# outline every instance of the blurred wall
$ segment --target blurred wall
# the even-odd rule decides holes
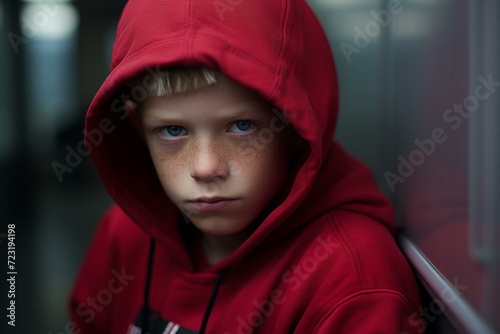
[[[330,40],[338,68],[341,91],[341,113],[337,137],[349,150],[372,167],[377,181],[393,202],[402,234],[402,245],[434,300],[423,303],[423,312],[427,327],[439,331],[485,332],[500,331],[500,324],[496,311],[500,305],[500,213],[498,207],[500,200],[500,138],[498,130],[500,126],[500,73],[499,64],[500,2],[492,0],[479,1],[381,0],[311,0]],[[438,319],[444,315],[455,326],[437,326]]]
[[[53,163],[65,163],[70,150],[81,142],[85,112],[94,94],[108,73],[111,45],[117,20],[125,1],[67,1],[59,0],[35,1],[1,0],[0,5],[0,30],[3,37],[0,46],[0,205],[1,210],[0,249],[3,259],[7,252],[7,226],[15,224],[16,278],[16,328],[9,326],[3,313],[0,333],[68,333],[67,299],[79,266],[99,218],[111,201],[103,189],[88,157],[75,161],[70,171],[58,173]],[[7,293],[6,271],[2,270],[0,287],[3,295]],[[0,298],[0,309],[6,310],[9,299]]]

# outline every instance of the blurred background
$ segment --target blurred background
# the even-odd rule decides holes
[[[421,311],[427,332],[446,333],[500,333],[500,228],[500,50],[500,1],[493,0],[309,0],[327,34],[336,60],[340,82],[341,112],[336,136],[348,149],[371,167],[380,186],[394,204],[400,229],[399,242],[421,282],[424,299]],[[1,296],[7,295],[7,225],[16,225],[16,328],[7,326],[5,297],[0,298],[2,314],[0,333],[68,333],[67,297],[99,218],[112,201],[102,188],[89,158],[74,159],[67,165],[68,156],[81,143],[85,112],[99,86],[107,75],[117,21],[126,0],[86,1],[45,0],[35,1],[0,0],[0,142],[0,212]]]

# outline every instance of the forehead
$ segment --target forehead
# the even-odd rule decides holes
[[[255,111],[265,111],[271,114],[272,106],[253,91],[225,77],[223,81],[203,88],[169,96],[154,97],[150,97],[143,102],[141,106],[141,115],[145,118],[168,114],[182,115],[197,114],[202,111],[205,115],[210,114],[233,113]]]

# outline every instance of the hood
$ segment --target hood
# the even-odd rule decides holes
[[[117,35],[113,50],[111,72],[97,93],[88,111],[86,122],[87,143],[93,143],[100,138],[98,145],[88,145],[89,151],[105,187],[119,206],[144,230],[165,247],[179,255],[179,264],[188,262],[188,254],[182,250],[183,241],[178,232],[177,222],[172,218],[178,216],[177,210],[165,195],[157,177],[146,146],[126,114],[123,102],[127,98],[123,83],[146,70],[153,74],[162,66],[207,66],[218,70],[235,81],[253,90],[281,110],[300,136],[309,144],[284,200],[271,212],[251,237],[228,258],[213,267],[213,271],[233,265],[256,248],[284,237],[322,213],[330,209],[350,210],[369,215],[393,229],[392,212],[384,196],[379,193],[367,169],[347,154],[332,140],[338,112],[338,92],[336,72],[329,44],[317,19],[307,4],[300,0],[205,1],[199,0],[130,0],[125,7],[117,29]],[[128,92],[140,99],[141,90]]]

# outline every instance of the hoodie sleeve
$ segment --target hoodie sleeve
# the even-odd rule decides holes
[[[79,273],[70,298],[70,316],[73,323],[73,333],[106,333],[109,325],[106,320],[111,318],[107,313],[111,312],[109,308],[101,308],[97,303],[96,296],[99,290],[104,287],[106,280],[110,280],[111,276],[104,277],[103,273],[108,272],[107,268],[112,267],[113,255],[109,251],[110,227],[112,213],[110,209],[103,217],[98,227]],[[97,312],[101,313],[101,316],[96,317]]]
[[[119,322],[115,321],[117,316],[117,309],[120,317],[124,318],[131,317],[127,313],[126,308],[135,311],[137,310],[131,306],[137,302],[136,297],[130,293],[140,286],[141,277],[136,279],[137,266],[124,265],[123,258],[133,256],[141,264],[141,252],[133,249],[130,243],[130,236],[140,239],[143,233],[116,205],[104,215],[100,222],[79,273],[70,298],[70,313],[71,321],[70,326],[73,333],[85,334],[90,333],[95,334],[117,332],[126,332],[126,328],[115,328]],[[132,248],[132,252],[123,253],[123,242],[128,242],[128,246]],[[125,298],[128,303],[122,303]],[[122,238],[127,234],[129,238]]]
[[[357,293],[347,298],[324,317],[323,321],[319,324],[313,333],[318,334],[345,333],[376,333],[399,334],[424,333],[425,329],[425,324],[421,322],[420,316],[416,311],[412,309],[409,303],[401,293],[395,291],[378,289],[372,291],[368,290]]]

